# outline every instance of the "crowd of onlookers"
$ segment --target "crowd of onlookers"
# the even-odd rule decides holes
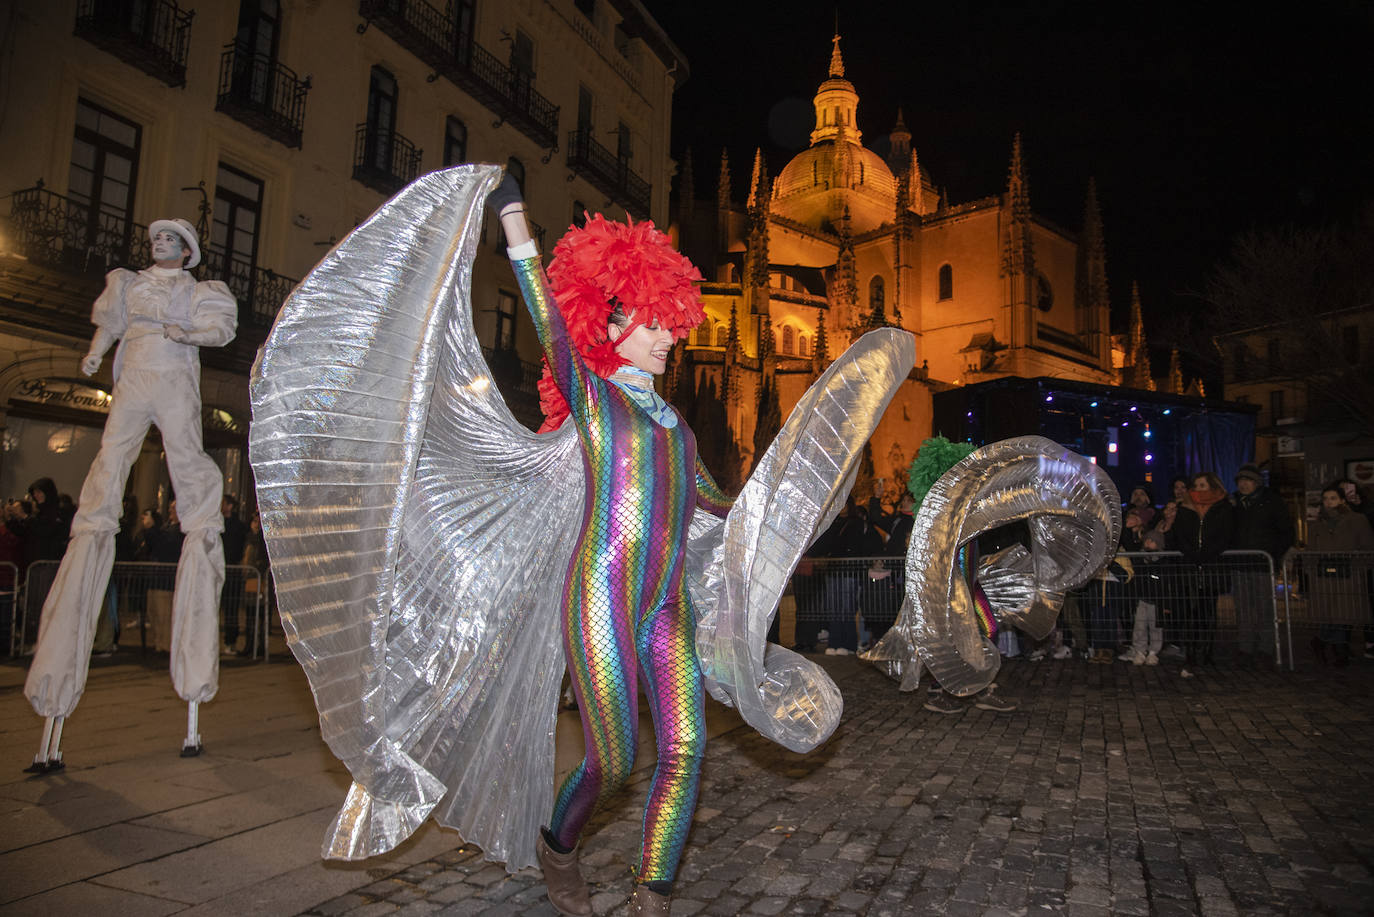
[[[1219,598],[1229,595],[1235,623],[1227,625],[1228,650],[1240,664],[1268,664],[1273,645],[1275,576],[1296,551],[1298,528],[1286,502],[1268,486],[1255,464],[1241,466],[1230,489],[1213,471],[1174,478],[1161,504],[1147,483],[1132,488],[1123,507],[1119,553],[1098,578],[1069,597],[1064,621],[1048,642],[1024,647],[1031,655],[1066,658],[1077,651],[1093,662],[1125,661],[1140,665],[1156,665],[1162,655],[1182,657],[1184,678],[1216,657]],[[792,582],[797,614],[793,649],[845,655],[876,641],[894,623],[904,594],[904,562],[913,521],[911,497],[904,494],[896,508],[885,508],[876,497],[864,505],[851,501],[800,561]],[[1374,495],[1345,478],[1323,487],[1321,507],[1306,525],[1306,539],[1292,587],[1301,591],[1318,630],[1311,644],[1322,662],[1347,663],[1354,626],[1364,624],[1370,652],[1374,652],[1374,578],[1370,561],[1349,555],[1374,551]],[[1026,641],[1004,631],[999,645],[1008,655],[1018,653]],[[979,542],[983,554],[1005,545]],[[1024,539],[1025,531],[990,535]]]
[[[33,482],[24,498],[6,500],[0,531],[0,636],[7,645],[11,631],[23,622],[25,633],[17,634],[19,645],[31,645],[36,637],[43,604],[67,546],[77,506],[69,495],[59,493],[54,480],[45,477]],[[119,639],[121,617],[144,620],[153,632],[153,648],[163,648],[169,634],[161,633],[157,621],[147,620],[162,613],[161,605],[169,605],[175,574],[172,566],[179,562],[184,537],[172,499],[165,518],[157,508],[139,509],[135,497],[126,497],[115,540],[115,564],[144,563],[168,565],[132,573],[133,567],[117,568],[109,586],[94,650],[102,655],[112,652]],[[239,515],[237,498],[225,494],[220,508],[226,525],[221,536],[228,570],[223,598],[225,652],[248,656],[263,645],[254,616],[247,614],[245,646],[237,647],[244,596],[266,588],[268,561],[260,520],[255,512],[247,523]],[[245,564],[258,572],[255,576],[240,568]]]

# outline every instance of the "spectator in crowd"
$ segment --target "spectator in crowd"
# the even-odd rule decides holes
[[[1112,663],[1116,657],[1115,649],[1118,645],[1118,626],[1120,618],[1120,608],[1127,600],[1129,593],[1127,587],[1133,576],[1133,561],[1119,552],[1083,594],[1088,603],[1088,640],[1089,650],[1088,661],[1094,663]]]
[[[1165,536],[1166,544],[1165,550],[1176,550],[1174,543],[1173,528],[1177,518],[1179,503],[1171,499],[1161,508],[1159,521],[1154,528]]]
[[[245,582],[242,571],[227,569],[225,581],[221,596],[221,608],[224,643],[222,653],[227,655],[235,653],[240,630],[239,619]],[[220,509],[224,527],[220,534],[226,566],[231,568],[241,563],[248,535],[248,528],[238,514],[238,499],[230,494],[223,494]],[[246,646],[238,655],[250,655],[251,647]]]
[[[253,568],[257,573],[256,577],[250,577],[244,584],[244,593],[249,601],[245,609],[245,648],[238,653],[242,656],[251,656],[265,647],[266,632],[259,632],[259,621],[257,611],[265,609],[270,616],[270,594],[268,587],[269,562],[259,514],[255,512],[250,520],[240,565]]]
[[[139,527],[133,536],[134,546],[134,552],[133,559],[137,562],[154,562],[154,557],[162,532],[163,519],[160,513],[152,508],[143,510],[139,517]]]
[[[1149,484],[1141,483],[1133,487],[1123,512],[1135,510],[1140,517],[1142,525],[1148,528],[1154,521],[1157,514]]]
[[[1189,478],[1182,475],[1173,477],[1170,484],[1170,497],[1175,503],[1180,505],[1185,504],[1188,500],[1188,494],[1190,483]]]
[[[1340,490],[1344,499],[1351,510],[1363,516],[1374,526],[1374,497],[1371,496],[1366,488],[1362,488],[1354,481],[1349,478],[1340,478],[1335,483]]]
[[[847,655],[857,651],[858,643],[856,617],[863,567],[856,568],[853,559],[881,555],[884,548],[882,537],[868,521],[866,508],[851,503],[826,533],[826,556],[831,559],[825,578],[825,599],[829,633],[826,655]]]
[[[1218,475],[1210,471],[1195,475],[1190,483],[1187,502],[1180,505],[1173,528],[1175,549],[1181,552],[1186,563],[1194,567],[1193,583],[1188,587],[1181,627],[1185,650],[1185,665],[1181,673],[1182,677],[1192,677],[1197,666],[1213,662],[1217,597],[1229,589],[1228,577],[1221,561],[1221,554],[1233,546],[1235,526],[1234,508],[1227,499],[1227,490]]]
[[[1253,556],[1236,558],[1232,565],[1231,585],[1237,620],[1238,664],[1247,665],[1265,648],[1273,645],[1274,603],[1273,572],[1281,566],[1285,554],[1294,543],[1294,523],[1281,497],[1266,486],[1257,465],[1245,464],[1236,473],[1236,491],[1233,497],[1235,522],[1234,551],[1264,551],[1270,562]]]
[[[66,493],[59,493],[57,502],[58,508],[58,513],[64,524],[70,533],[71,525],[77,511],[77,505],[71,495]]]
[[[1142,537],[1146,528],[1146,522],[1138,508],[1133,507],[1128,509],[1123,518],[1123,525],[1120,542],[1119,550],[1134,553],[1142,550]]]
[[[169,504],[167,520],[160,532],[152,558],[156,562],[168,564],[175,564],[179,562],[185,536],[182,530],[177,510],[177,500],[173,499]]]
[[[24,545],[22,535],[21,515],[23,511],[18,500],[9,500],[4,507],[4,524],[0,524],[0,637],[8,646],[16,622],[14,616],[15,607],[14,602],[17,588],[22,581],[22,571],[24,567]]]
[[[1370,560],[1351,554],[1355,552],[1374,552],[1374,534],[1368,520],[1350,507],[1339,484],[1331,483],[1323,489],[1321,507],[1316,518],[1308,526],[1307,565],[1309,601],[1315,618],[1321,623],[1318,635],[1312,642],[1313,650],[1324,665],[1329,659],[1342,666],[1348,664],[1350,635],[1355,623],[1367,623],[1370,614],[1369,597],[1365,581]]]
[[[1136,665],[1157,665],[1163,644],[1163,629],[1159,622],[1168,594],[1165,578],[1157,554],[1164,550],[1166,540],[1164,534],[1156,530],[1147,531],[1142,537],[1142,556],[1137,558],[1133,568],[1134,575],[1130,595],[1134,602],[1134,610],[1131,646],[1120,658]]]
[[[61,515],[57,487],[52,478],[45,477],[37,480],[30,486],[28,493],[33,506],[25,531],[24,557],[26,566],[34,566],[28,575],[25,600],[27,628],[36,636],[44,603],[57,573],[58,565],[65,552],[70,532],[70,519],[64,521]],[[26,634],[24,639],[27,643],[30,635]]]

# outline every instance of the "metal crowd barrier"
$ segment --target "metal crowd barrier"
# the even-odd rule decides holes
[[[1273,561],[1262,551],[1226,551],[1217,562],[1200,566],[1187,562],[1178,552],[1141,552],[1118,555],[1131,562],[1131,575],[1102,576],[1070,594],[1060,620],[1078,650],[1097,644],[1115,654],[1134,645],[1138,618],[1141,622],[1142,652],[1182,656],[1190,652],[1202,660],[1226,661],[1249,657],[1271,657],[1275,665],[1293,664],[1292,641],[1281,640],[1280,624],[1292,615],[1281,616]],[[905,590],[903,557],[804,558],[791,580],[791,603],[784,601],[781,642],[815,647],[818,630],[845,627],[857,614],[860,645],[867,630],[871,640],[881,636],[897,616]],[[786,631],[789,623],[795,628],[790,642]],[[1150,630],[1151,619],[1159,633]]]
[[[8,648],[7,655],[12,657],[16,655],[18,650],[18,601],[21,583],[17,565],[12,562],[0,562],[0,633],[8,633]]]
[[[1344,664],[1350,660],[1352,637],[1362,651],[1366,643],[1374,642],[1374,553],[1294,551],[1289,554],[1283,567],[1282,602],[1290,655],[1310,650],[1313,659],[1325,663]]]
[[[94,646],[96,653],[114,649],[116,631],[121,646],[131,645],[130,634],[136,634],[140,652],[169,650],[171,638],[171,608],[177,568],[176,563],[115,562],[103,601]],[[270,579],[250,565],[227,565],[219,612],[221,645],[227,635],[246,634],[245,648],[252,659],[270,660],[269,599]],[[30,563],[14,601],[10,627],[10,656],[31,651],[36,640],[43,605],[61,562],[49,560]],[[14,565],[0,565],[0,583],[3,583],[4,567]]]

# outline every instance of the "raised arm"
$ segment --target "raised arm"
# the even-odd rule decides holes
[[[555,382],[567,401],[573,414],[581,416],[585,411],[590,390],[595,388],[599,379],[582,360],[569,336],[565,320],[549,290],[537,247],[529,230],[518,185],[508,174],[501,184],[488,198],[488,207],[498,213],[508,244],[507,252],[527,309],[531,316]]]
[[[696,476],[697,490],[696,505],[710,513],[722,518],[727,515],[732,505],[733,501],[713,479],[698,455],[696,459]]]

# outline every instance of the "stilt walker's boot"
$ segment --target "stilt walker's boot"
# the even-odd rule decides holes
[[[671,902],[670,896],[658,894],[645,885],[636,885],[630,902],[629,917],[666,917],[670,914]]]
[[[556,910],[566,917],[586,917],[593,913],[588,887],[580,872],[577,847],[566,853],[555,851],[546,841],[542,832],[536,846],[536,854],[544,877],[549,900]]]

